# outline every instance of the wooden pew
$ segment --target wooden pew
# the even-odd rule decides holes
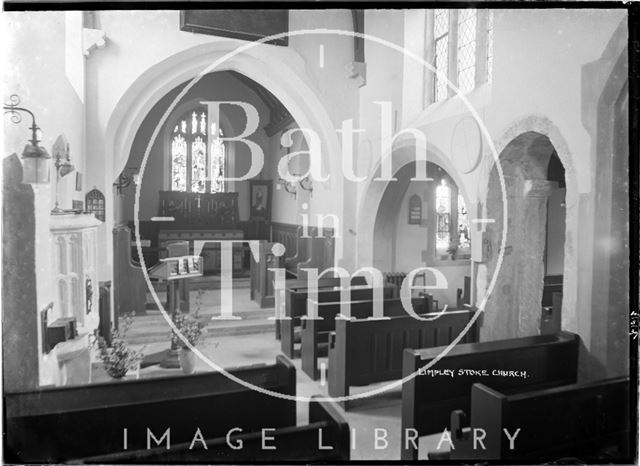
[[[469,322],[474,313],[469,310],[445,311],[438,319],[426,321],[418,320],[410,316],[391,317],[387,320],[356,320],[336,319],[335,324],[336,330],[330,334],[329,349],[329,395],[333,397],[348,396],[350,385],[361,386],[383,381],[401,378],[403,354],[404,348],[424,348],[448,344],[456,338]],[[463,338],[463,342],[477,341],[476,324]],[[344,407],[348,410],[348,403],[344,401]],[[428,314],[423,316],[434,316],[437,314]]]
[[[461,309],[465,307],[465,305],[469,306],[471,302],[471,276],[464,276],[464,288],[462,289],[458,288],[457,291],[457,305],[456,303],[457,308]]]
[[[275,296],[274,287],[274,273],[269,270],[271,268],[281,268],[284,262],[284,258],[275,256],[272,251],[274,243],[265,241],[259,241],[258,250],[258,260],[256,261],[253,254],[249,254],[250,258],[250,296],[251,300],[259,304],[261,308],[270,307],[274,305]]]
[[[285,268],[289,278],[305,279],[306,275],[304,269],[312,268],[321,271],[334,266],[335,240],[333,234],[333,229],[323,229],[321,235],[316,227],[307,227],[306,236],[302,236],[305,234],[305,227],[299,225],[296,230],[296,255],[285,258]]]
[[[588,464],[630,459],[629,441],[631,437],[629,377],[623,377],[582,384],[574,384],[532,391],[511,393],[507,391],[497,390],[480,383],[474,384],[471,390],[470,425],[466,426],[466,413],[460,409],[451,414],[451,429],[453,445],[450,455],[453,460],[533,460],[537,463],[570,457],[579,459]],[[483,429],[485,436],[483,443],[485,450],[477,442],[474,449],[472,429]],[[519,427],[520,431],[513,441],[513,450],[502,429],[507,429],[512,438]],[[476,431],[478,437],[482,431]]]
[[[306,238],[302,237],[303,231],[303,226],[297,226],[296,231],[296,240],[295,255],[291,257],[287,257],[285,260],[285,267],[288,277],[297,278],[298,268],[298,264],[307,261],[310,256],[310,247],[309,240],[312,238]]]
[[[533,387],[548,387],[576,383],[579,336],[566,332],[556,334],[456,345],[430,369],[443,370],[448,369],[455,372],[454,377],[442,376],[419,375],[404,383],[402,389],[402,402],[401,459],[406,460],[417,460],[418,451],[413,442],[407,440],[409,429],[415,429],[419,436],[441,432],[449,425],[451,411],[458,409],[469,411],[470,391],[472,384],[481,381],[499,389],[527,389]],[[402,373],[403,377],[414,373],[440,355],[445,348],[441,346],[436,348],[405,350]],[[526,371],[528,378],[491,376],[491,370]],[[458,369],[487,370],[490,375],[458,375]]]
[[[114,297],[114,312],[116,316],[120,316],[133,312],[137,315],[141,315],[146,314],[146,300],[147,284],[144,278],[142,270],[139,264],[134,262],[131,255],[131,231],[127,226],[119,225],[113,228],[114,252],[114,275],[113,279]],[[145,264],[149,267],[154,264]]]
[[[308,288],[308,279],[286,279],[282,289],[277,289],[275,283],[273,284],[274,292],[274,301],[275,309],[279,311],[278,315],[286,316],[286,289],[297,291]],[[329,277],[327,278],[322,278],[317,281],[317,289],[330,288],[342,285],[339,277]],[[351,278],[350,283],[353,286],[368,285],[365,276],[355,276]],[[280,320],[276,320],[275,331],[276,339],[280,340],[281,336],[281,329]]]
[[[124,428],[128,429],[128,450],[147,449],[147,427],[158,438],[170,427],[171,444],[191,442],[198,427],[206,438],[225,437],[230,428],[239,427],[244,433],[257,432],[264,428],[289,428],[296,425],[296,402],[266,395],[231,380],[221,373],[211,372],[193,375],[121,381],[90,385],[43,389],[5,394],[6,438],[5,458],[11,462],[61,462],[114,453],[123,451]],[[296,368],[285,358],[280,355],[272,365],[262,364],[228,370],[238,378],[268,390],[289,395],[296,395]],[[325,420],[337,418],[330,412],[317,417]],[[344,428],[343,421],[331,424],[338,431]]]
[[[295,331],[301,328],[300,318],[307,314],[308,288],[285,289],[285,303],[284,318],[280,321],[281,337],[281,351],[290,358],[294,358],[294,346],[297,339],[299,342],[300,333]],[[368,300],[373,299],[373,288],[367,285],[350,286],[350,300]],[[323,288],[318,288],[318,302],[333,302],[341,300],[341,291],[335,287],[327,287]],[[393,285],[384,285],[382,292],[383,299],[387,299],[392,297],[394,290]]]
[[[296,266],[296,271],[295,276],[299,279],[303,279],[307,277],[305,269],[315,269],[320,272],[326,269],[334,266],[334,238],[326,236],[317,236],[307,239],[309,253],[307,259],[298,263]]]
[[[309,299],[307,306],[308,314],[318,316],[320,319],[308,319],[302,318],[301,347],[302,370],[314,380],[319,378],[318,359],[322,349],[326,355],[329,333],[335,330],[335,319],[340,312],[341,302],[328,302],[322,303]],[[374,304],[373,300],[349,301],[351,317],[358,319],[364,319],[373,316]],[[383,315],[387,317],[408,315],[399,298],[383,300]],[[427,298],[414,298],[412,302],[413,310],[420,315],[428,312],[427,305]]]
[[[163,446],[150,449],[142,449],[92,457],[83,459],[84,463],[117,464],[148,463],[157,464],[167,463],[180,464],[191,464],[219,462],[230,464],[249,461],[272,462],[292,461],[299,462],[315,462],[346,461],[350,460],[349,427],[334,403],[325,401],[312,401],[309,405],[309,424],[298,426],[293,425],[277,428],[271,431],[232,432],[228,439],[226,436],[204,439],[207,449],[203,448],[202,441],[197,441],[192,448],[191,441],[173,445],[169,451]],[[268,429],[272,426],[267,422],[263,428]],[[319,447],[320,437],[324,448]],[[274,448],[263,448],[263,440],[265,446]]]

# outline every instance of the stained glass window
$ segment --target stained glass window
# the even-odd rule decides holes
[[[187,146],[185,138],[182,134],[176,134],[173,138],[171,149],[172,166],[171,177],[171,189],[174,191],[186,191],[187,185]]]
[[[207,114],[203,106],[188,112],[177,123],[172,134],[171,147],[171,191],[186,191],[202,193],[209,192],[223,192],[226,156],[224,144],[221,139],[222,131],[212,131],[211,135],[216,135],[212,141],[208,141],[207,130]],[[216,122],[212,122],[212,128],[217,128]],[[207,149],[210,142],[210,150]]]
[[[467,92],[471,90],[475,87],[476,49],[476,36],[477,10],[473,9],[464,9],[459,11],[458,20],[458,50],[457,54],[458,72],[458,86],[461,92]]]
[[[490,82],[492,78],[493,56],[493,40],[494,20],[493,11],[489,10],[487,16],[487,78],[487,82]]]
[[[436,74],[434,81],[434,97],[436,102],[446,99],[448,92],[447,82],[445,78],[448,74],[448,61],[449,55],[448,51],[449,45],[449,10],[445,9],[436,9],[434,12],[434,35],[435,53],[434,66],[442,75]]]
[[[203,193],[206,188],[206,143],[200,135],[192,142],[192,161],[191,165],[192,169],[191,186],[191,191]]]
[[[224,183],[223,185],[225,162],[225,148],[221,138],[223,135],[221,128],[216,131],[216,124],[212,122],[212,129],[211,134],[216,135],[212,142],[211,153],[211,166],[210,170],[211,174],[211,191],[212,193],[224,191]]]
[[[440,184],[436,189],[436,212],[437,220],[436,243],[436,250],[438,254],[442,254],[446,253],[450,245],[450,225],[451,203],[451,190],[444,178],[442,179]]]
[[[468,213],[463,196],[458,193],[457,204],[457,217],[458,253],[461,254],[470,253],[470,248],[471,246]]]

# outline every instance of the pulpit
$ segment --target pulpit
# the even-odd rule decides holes
[[[87,383],[90,379],[90,365],[89,338],[99,326],[99,286],[97,278],[97,226],[101,223],[93,215],[66,213],[51,216],[50,226],[52,263],[54,267],[54,302],[45,312],[42,321],[45,326],[67,321],[73,322],[72,329],[62,340],[51,348],[45,348],[47,364],[55,370],[54,383],[61,385],[75,383]]]
[[[93,215],[77,214],[51,215],[50,229],[52,240],[52,257],[55,270],[55,281],[56,297],[53,309],[55,316],[49,315],[49,322],[58,317],[76,317],[78,334],[92,333],[97,327],[99,322],[99,311],[98,307],[99,287],[97,276],[97,226],[101,224]]]

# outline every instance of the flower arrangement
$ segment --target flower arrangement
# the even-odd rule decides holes
[[[121,330],[112,327],[111,332],[112,336],[111,345],[108,345],[104,337],[98,335],[93,344],[98,346],[100,358],[108,375],[114,378],[121,378],[125,376],[128,370],[138,367],[140,362],[144,356],[142,350],[134,350],[127,345],[124,340],[127,331],[131,326],[133,322],[133,318],[130,314],[125,316],[124,321],[121,326]]]
[[[196,346],[203,336],[204,323],[200,321],[198,311],[196,311],[193,315],[183,313],[178,310],[174,316],[173,319],[175,325],[180,334],[188,341],[191,346]],[[175,331],[172,331],[171,339],[173,345],[183,349],[189,349],[189,348]]]

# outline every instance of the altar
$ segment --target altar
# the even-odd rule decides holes
[[[187,241],[189,244],[189,253],[193,255],[194,249],[194,241],[217,241],[240,240],[244,240],[244,235],[242,230],[200,229],[161,229],[158,234],[158,243],[161,251],[159,255],[160,260],[167,257],[166,246],[170,243],[178,241]],[[206,243],[201,254],[204,261],[203,270],[205,274],[216,273],[220,272],[221,266],[220,243]],[[238,272],[243,269],[244,247],[242,243],[234,244],[233,251],[233,268],[234,272]]]
[[[212,241],[204,246],[202,253],[203,261],[203,270],[204,274],[219,273],[221,268],[220,244],[214,241],[244,240],[244,232],[238,228],[239,221],[238,208],[238,193],[198,193],[163,191],[160,194],[160,203],[159,216],[166,218],[173,218],[172,222],[166,224],[159,230],[157,239],[160,259],[166,257],[164,250],[169,243],[179,241],[187,241],[189,245],[189,253],[194,254],[194,241]],[[233,272],[240,272],[243,267],[245,247],[239,242],[233,249]]]

